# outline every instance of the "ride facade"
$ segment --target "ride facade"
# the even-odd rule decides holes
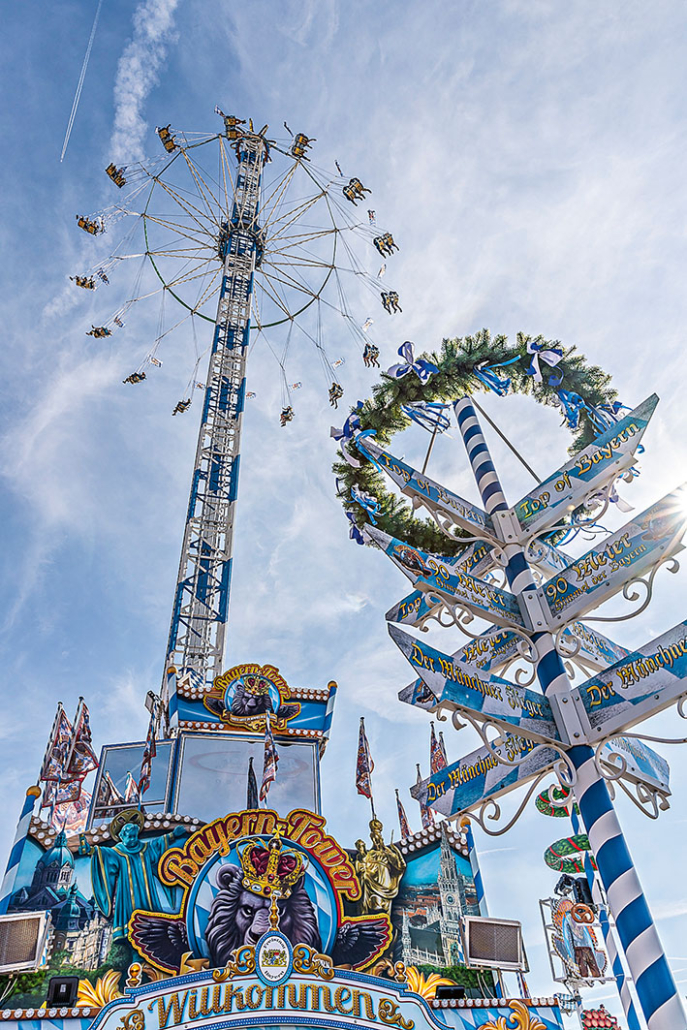
[[[21,1030],[158,1029],[195,1025],[222,1028],[299,1026],[461,1030],[553,1030],[563,1025],[555,998],[506,997],[501,970],[524,970],[523,952],[495,955],[494,934],[509,927],[489,918],[471,828],[437,821],[422,807],[423,830],[413,835],[403,812],[400,843],[387,842],[373,807],[368,839],[342,843],[328,833],[320,795],[320,769],[332,726],[337,684],[293,685],[276,665],[249,663],[225,667],[225,650],[251,319],[265,317],[254,295],[257,274],[275,252],[266,210],[264,173],[272,145],[263,131],[220,111],[235,159],[226,217],[216,221],[213,247],[221,265],[197,448],[161,688],[145,698],[150,718],[146,741],[108,743],[95,754],[87,705],[81,700],[73,721],[59,704],[37,783],[28,788],[0,895],[2,1021]],[[185,139],[168,127],[157,131],[169,160],[184,159]],[[314,139],[298,133],[289,151],[301,163]],[[355,177],[341,190],[354,203],[368,192]],[[358,790],[373,768],[364,748]],[[119,186],[126,170],[109,166],[106,174]],[[319,299],[319,291],[302,291],[302,308]],[[367,342],[369,363],[376,365],[380,350]],[[328,388],[335,404],[342,395],[335,378]],[[123,381],[139,384],[147,378],[141,369]],[[282,424],[293,418],[293,407],[283,404]],[[96,774],[91,797],[85,790],[86,776]],[[175,414],[188,409],[188,399],[178,402]]]

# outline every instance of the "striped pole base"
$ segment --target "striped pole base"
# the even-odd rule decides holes
[[[606,949],[618,990],[621,1002],[628,1026],[628,1030],[642,1030],[626,977],[624,968],[615,941],[615,937],[606,912],[604,901],[590,856],[590,852],[586,851],[584,862],[584,871],[591,890],[594,903],[599,906],[599,921],[604,939]],[[573,830],[576,835],[580,832],[580,820],[573,804],[570,814]]]
[[[576,770],[578,779],[574,792],[626,958],[649,1030],[687,1030],[687,1019],[613,807],[606,783],[597,772],[592,748],[585,745],[570,748],[567,754]],[[488,514],[509,509],[495,469],[474,408],[467,396],[454,404],[455,413],[484,506]],[[538,633],[531,638],[536,651],[536,672],[543,691],[546,695],[570,691],[571,686],[550,633]],[[503,549],[507,559],[505,571],[512,591],[517,595],[535,585],[521,545],[504,543]]]
[[[18,821],[13,845],[10,853],[6,870],[0,889],[0,914],[6,913],[13,892],[20,863],[25,843],[27,838],[36,800],[41,794],[40,787],[32,786],[27,790],[21,814]]]

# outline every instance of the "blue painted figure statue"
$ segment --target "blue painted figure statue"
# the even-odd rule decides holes
[[[113,940],[127,938],[129,921],[134,910],[141,909],[152,912],[169,911],[173,903],[173,893],[162,885],[157,876],[157,867],[162,854],[181,836],[185,836],[186,831],[177,825],[170,834],[144,841],[139,840],[139,833],[144,824],[144,815],[137,809],[129,809],[117,815],[110,824],[110,831],[117,843],[111,847],[94,847],[91,861],[91,874],[95,900],[102,913],[113,920]]]

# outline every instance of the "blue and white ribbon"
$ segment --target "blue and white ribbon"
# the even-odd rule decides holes
[[[375,516],[380,514],[381,508],[380,502],[372,495],[365,491],[359,490],[352,486],[350,492],[352,499],[366,511],[373,526],[376,522]]]
[[[362,533],[358,527],[355,520],[355,515],[351,512],[346,512],[346,517],[350,520],[349,534],[349,538],[353,540],[360,545],[364,546],[365,540]]]
[[[355,408],[347,418],[341,430],[331,426],[330,433],[330,437],[337,441],[340,445],[343,456],[347,463],[353,467],[360,468],[362,463],[351,455],[346,446],[353,442],[355,435],[360,429],[360,418],[358,413],[363,406],[363,401],[358,401]]]
[[[415,373],[422,383],[426,383],[432,375],[438,373],[438,367],[425,359],[419,358],[416,362],[414,359],[414,344],[406,340],[398,350],[399,356],[403,359],[402,363],[397,364],[392,366],[386,371],[386,375],[396,379],[403,377],[411,372]]]
[[[434,431],[442,433],[451,427],[449,417],[444,413],[451,405],[437,402],[417,402],[401,406],[401,410],[412,420],[428,431]]]
[[[519,356],[508,361],[488,366],[485,360],[473,368],[473,374],[477,378],[485,385],[499,396],[505,396],[508,392],[511,385],[511,381],[509,377],[502,378],[495,373],[493,369],[504,367],[520,360]]]
[[[531,355],[531,362],[525,373],[530,376],[534,376],[535,382],[540,383],[544,382],[539,362],[542,361],[551,367],[555,366],[559,363],[563,356],[563,349],[555,347],[551,348],[546,348],[544,344],[533,341],[527,342],[527,353]],[[549,385],[559,385],[562,380],[562,375],[558,374],[550,378],[554,381]]]
[[[559,388],[556,392],[562,408],[564,412],[564,420],[570,429],[576,429],[579,424],[580,412],[587,407],[586,403],[581,396],[571,391],[567,391]]]

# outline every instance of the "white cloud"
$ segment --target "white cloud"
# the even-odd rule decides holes
[[[115,117],[111,148],[112,156],[115,162],[130,162],[143,159],[143,140],[148,128],[142,113],[143,104],[153,88],[159,82],[159,73],[167,53],[168,44],[176,39],[173,29],[174,16],[179,0],[145,0],[135,11],[133,20],[134,28],[133,37],[126,47],[119,61],[114,91],[115,101]]]

